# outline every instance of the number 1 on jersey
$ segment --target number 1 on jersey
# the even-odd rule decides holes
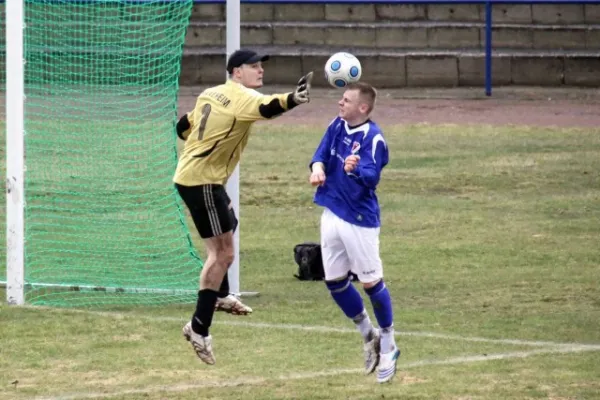
[[[198,130],[198,140],[202,140],[203,138],[206,126],[207,120],[211,111],[211,105],[207,103],[202,108],[201,113],[202,111],[202,116],[200,122]]]

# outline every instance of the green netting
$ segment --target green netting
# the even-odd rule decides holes
[[[178,83],[184,39],[193,1],[94,1],[27,1],[25,7],[26,97],[25,119],[26,139],[26,298],[29,303],[68,306],[87,306],[111,304],[148,304],[193,301],[202,264],[195,252],[184,224],[183,210],[171,181],[176,163],[176,139],[174,131]]]

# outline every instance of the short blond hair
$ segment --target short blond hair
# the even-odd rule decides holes
[[[348,85],[346,90],[358,90],[360,99],[364,102],[369,106],[368,113],[371,113],[374,108],[377,96],[377,92],[375,88],[371,85],[365,82],[356,82]]]

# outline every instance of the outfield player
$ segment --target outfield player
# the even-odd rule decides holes
[[[353,320],[364,339],[365,373],[372,373],[377,367],[377,380],[382,383],[391,380],[396,371],[396,364],[400,353],[394,338],[392,305],[390,295],[383,280],[382,262],[379,253],[380,212],[376,191],[382,170],[388,162],[388,149],[381,128],[369,118],[376,100],[376,90],[368,84],[360,82],[348,86],[339,102],[339,116],[330,123],[311,161],[310,183],[317,188],[314,199],[315,203],[325,208],[321,217],[321,243],[326,285],[335,301],[348,318]],[[356,274],[370,300],[380,329],[374,327],[365,309],[361,295],[350,281],[349,276],[350,271]]]
[[[190,321],[183,328],[184,335],[191,343],[198,357],[207,364],[215,364],[215,358],[212,347],[212,338],[209,331],[215,310],[219,289],[234,257],[233,230],[238,223],[224,186],[238,163],[248,141],[253,123],[258,120],[274,118],[300,104],[308,103],[312,72],[301,78],[293,92],[265,96],[255,90],[263,85],[263,63],[270,57],[259,55],[252,51],[243,49],[235,52],[228,58],[227,67],[229,78],[224,84],[206,89],[198,97],[194,109],[179,120],[176,127],[177,133],[185,142],[174,177],[175,186],[189,210],[195,225],[206,246],[207,256],[200,278],[200,287],[195,311]]]

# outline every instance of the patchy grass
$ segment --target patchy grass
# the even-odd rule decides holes
[[[213,333],[218,365],[209,368],[198,361],[179,330],[192,311],[192,304],[139,307],[100,304],[84,310],[0,306],[0,398],[21,400],[31,398],[222,399],[600,399],[599,348],[572,344],[600,344],[600,130],[443,125],[389,126],[385,131],[391,154],[391,164],[385,169],[379,191],[383,215],[381,247],[387,282],[393,297],[398,341],[403,350],[398,378],[390,385],[376,385],[374,377],[361,375],[361,339],[330,298],[322,283],[296,281],[292,247],[301,241],[318,240],[319,209],[313,205],[307,165],[323,128],[258,124],[241,163],[241,289],[260,291],[260,297],[246,299],[256,312],[247,318],[216,315]],[[301,326],[346,327],[347,331],[306,331]],[[464,340],[470,337],[498,339],[494,341]],[[509,343],[502,339],[520,339],[526,342]],[[563,345],[542,344],[536,341],[558,342]]]

